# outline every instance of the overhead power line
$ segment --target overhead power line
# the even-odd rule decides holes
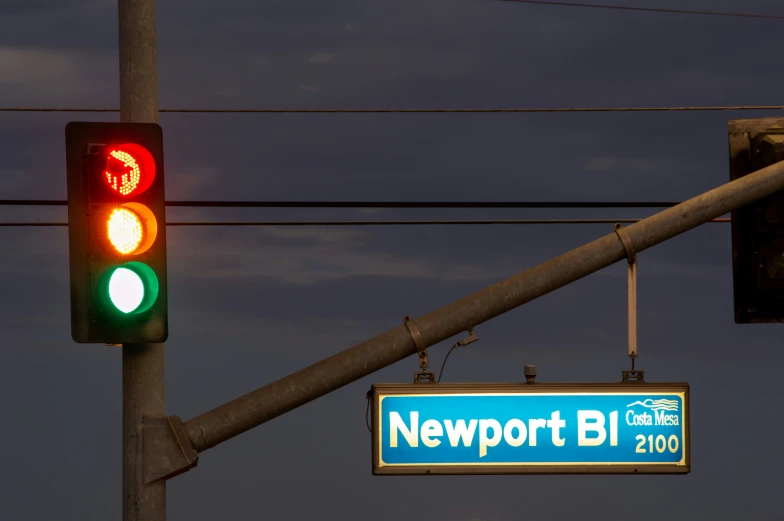
[[[784,20],[784,15],[772,15],[748,13],[726,12],[676,9],[645,7],[637,7],[614,5],[552,1],[536,0],[506,0],[504,1],[529,4],[558,6],[591,8],[608,9],[630,11],[653,12],[659,13],[701,15],[731,17]]]
[[[166,206],[173,207],[205,207],[228,208],[426,208],[430,209],[439,208],[667,208],[679,204],[679,202],[639,202],[617,201],[604,202],[588,201],[570,201],[564,202],[542,201],[166,201]],[[11,199],[0,199],[0,206],[67,206],[67,200]]]
[[[657,107],[562,107],[540,108],[521,107],[497,108],[382,108],[360,109],[255,109],[251,108],[235,109],[160,109],[159,113],[181,113],[230,114],[248,113],[275,114],[359,114],[382,113],[562,113],[585,112],[665,112],[688,111],[739,111],[780,110],[784,109],[784,105],[730,105],[726,106],[679,106]],[[95,113],[117,113],[120,109],[102,108],[26,108],[0,107],[0,112],[72,112]]]
[[[236,222],[222,221],[210,222],[206,221],[198,222],[171,222],[165,224],[168,226],[309,226],[390,226],[413,225],[421,226],[426,225],[524,225],[547,224],[595,224],[636,223],[642,219],[552,219],[550,220],[442,220],[370,221],[240,221]],[[67,222],[2,222],[0,227],[31,227],[68,226]],[[731,222],[730,218],[718,218],[708,222],[721,223]]]

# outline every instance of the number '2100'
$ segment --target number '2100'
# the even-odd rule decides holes
[[[645,435],[640,434],[635,437],[638,442],[636,449],[636,453],[653,453],[654,449],[659,453],[664,453],[666,449],[673,453],[677,452],[679,447],[679,439],[675,434],[666,439],[664,435],[659,435],[654,438],[653,434],[647,436],[647,441]],[[646,440],[648,443],[648,451],[645,446]]]

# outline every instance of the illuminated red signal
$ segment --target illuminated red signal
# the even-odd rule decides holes
[[[107,155],[104,174],[106,182],[110,189],[123,196],[137,195],[147,190],[154,180],[156,172],[155,161],[148,150],[138,144],[129,143],[118,146],[109,147]]]

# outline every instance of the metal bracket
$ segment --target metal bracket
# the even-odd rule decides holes
[[[628,371],[624,370],[622,373],[622,379],[623,383],[644,383],[644,371],[640,371],[632,370]]]
[[[142,450],[143,454],[142,470],[144,483],[149,484],[156,481],[169,479],[185,472],[196,466],[198,462],[198,454],[193,448],[189,437],[182,421],[177,415],[163,418],[145,418],[143,424]]]
[[[428,355],[426,350],[419,352],[420,367],[421,371],[415,372],[414,377],[414,383],[437,383],[436,377],[433,372],[427,371],[429,364]]]
[[[468,332],[469,334],[468,336],[462,339],[455,344],[455,347],[463,347],[468,345],[478,340],[478,336],[474,332],[473,328],[469,328]]]
[[[423,342],[421,334],[414,320],[409,316],[405,316],[404,323],[408,330],[413,340],[419,354],[419,362],[421,371],[414,373],[414,383],[436,383],[436,379],[434,373],[426,371],[429,365],[426,347]]]
[[[434,373],[430,372],[416,372],[415,375],[414,382],[415,384],[426,383],[430,383],[434,384],[437,383]]]

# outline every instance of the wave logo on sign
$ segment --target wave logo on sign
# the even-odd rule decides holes
[[[647,399],[643,401],[637,401],[626,406],[631,407],[638,405],[654,411],[672,411],[677,412],[679,408],[679,404],[677,400],[659,399],[655,400],[651,399]]]

